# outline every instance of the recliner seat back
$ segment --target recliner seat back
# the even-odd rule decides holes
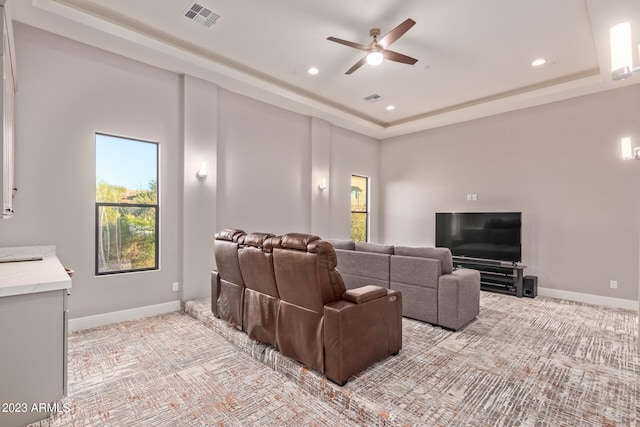
[[[274,265],[277,285],[282,300],[308,309],[318,313],[322,313],[324,305],[339,299],[346,290],[342,279],[335,269],[337,262],[335,251],[330,243],[322,240],[318,236],[295,233],[291,233],[283,236],[278,240],[274,249]]]
[[[344,285],[339,278],[339,274],[332,275],[331,270],[335,271],[336,259],[331,244],[321,240],[318,236],[293,233],[282,236],[274,244],[273,257],[276,282],[281,301],[277,324],[277,342],[282,354],[295,359],[320,372],[324,372],[323,319],[325,304],[338,300],[345,290]]]
[[[243,325],[249,337],[258,341],[277,346],[276,335],[276,325],[280,299],[276,285],[272,254],[274,235],[267,233],[249,233],[243,239],[244,247],[239,253],[238,258],[245,285]]]
[[[242,241],[246,233],[244,231],[235,229],[225,229],[215,234],[214,249],[214,253],[218,270],[211,279],[219,283],[212,283],[212,311],[219,317],[224,320],[241,329],[243,324],[243,306],[245,283],[240,268],[238,259],[241,248]]]

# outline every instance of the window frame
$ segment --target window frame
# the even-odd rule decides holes
[[[115,138],[137,142],[154,144],[156,147],[156,199],[155,204],[143,203],[125,203],[101,202],[95,201],[95,276],[108,276],[116,274],[133,273],[149,271],[156,271],[160,269],[160,142],[101,132],[94,132],[94,149],[99,135],[111,138]],[[151,208],[155,210],[154,238],[154,266],[152,267],[105,271],[99,271],[99,261],[100,235],[101,229],[99,226],[101,208],[142,208],[147,209]]]
[[[356,174],[352,173],[350,181],[352,188],[353,186],[353,177],[364,178],[366,186],[365,190],[366,194],[365,209],[364,211],[355,211],[351,209],[351,220],[353,224],[353,214],[365,214],[365,238],[364,242],[369,242],[370,238],[370,177],[364,175]],[[353,225],[351,227],[351,234],[353,239]]]

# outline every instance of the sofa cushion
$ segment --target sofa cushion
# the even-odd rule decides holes
[[[396,255],[437,259],[441,262],[442,274],[450,274],[453,270],[453,264],[451,251],[447,248],[417,247],[395,246],[394,251],[395,255]]]
[[[438,293],[437,289],[415,286],[405,283],[391,282],[391,289],[402,293],[403,304],[402,309],[403,316],[429,323],[437,324],[438,318]]]
[[[335,249],[350,250],[355,250],[355,242],[352,240],[345,240],[329,239],[326,241],[328,241],[333,245]]]
[[[363,242],[355,242],[355,250],[357,251],[377,253],[384,254],[394,254],[394,246],[390,245],[385,245],[373,243]]]
[[[422,257],[394,255],[390,257],[390,283],[394,282],[427,288],[437,289],[439,277],[442,275],[442,270],[441,263],[438,259]],[[411,300],[406,300],[404,304],[409,304]]]

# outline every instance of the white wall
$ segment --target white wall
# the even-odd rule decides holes
[[[385,242],[398,244],[433,245],[435,211],[523,211],[523,263],[529,266],[524,273],[539,276],[539,287],[632,300],[638,299],[638,282],[640,195],[637,189],[640,179],[640,162],[620,160],[620,138],[629,134],[640,146],[640,85],[620,89],[450,126],[384,141],[381,147],[382,216]],[[478,193],[478,202],[467,202],[467,193]],[[618,290],[609,289],[609,281],[618,280]]]
[[[181,267],[182,276],[181,299],[186,300],[210,296],[210,271],[214,265],[214,257],[212,240],[216,231],[217,167],[218,87],[212,84],[189,76],[183,76],[183,116],[179,122],[183,123],[183,182],[182,215],[179,220],[183,230],[181,245],[182,260]],[[199,179],[196,175],[203,161],[207,162],[207,175],[206,179]]]
[[[330,124],[326,121],[297,114],[220,89],[219,99],[218,154],[218,228],[234,227],[249,231],[268,231],[276,234],[295,231],[311,232],[327,238],[350,238],[350,181],[352,173],[371,177],[371,241],[379,240],[379,141]],[[323,175],[328,178],[328,189],[322,192],[317,189]]]
[[[212,234],[223,227],[239,227],[248,231],[311,232],[330,238],[350,237],[350,176],[354,173],[371,177],[371,241],[399,244],[432,244],[435,211],[518,210],[524,213],[523,261],[544,287],[632,300],[638,298],[640,199],[635,188],[640,176],[640,162],[619,160],[619,138],[628,134],[640,143],[640,86],[635,86],[410,135],[381,142],[315,119],[237,95],[208,82],[157,69],[16,23],[18,78],[16,138],[16,213],[11,220],[0,221],[0,246],[56,245],[62,262],[76,270],[70,306],[72,318],[82,317],[209,295],[209,271],[213,267]],[[99,131],[159,141],[161,154],[161,267],[159,271],[96,278],[94,274],[95,216],[94,132]],[[209,164],[209,177],[199,182],[194,175],[203,159]],[[328,174],[329,190],[320,193],[316,188],[322,175]],[[184,285],[180,293],[170,291],[174,280]],[[466,202],[466,193],[478,193],[478,202]],[[609,279],[619,280],[619,290],[609,290]]]
[[[18,89],[16,101],[16,181],[15,214],[12,219],[0,222],[0,246],[55,245],[60,259],[65,265],[74,269],[73,288],[69,303],[72,318],[94,314],[168,302],[178,298],[171,290],[171,283],[179,280],[179,195],[181,180],[176,180],[179,170],[180,138],[177,118],[179,114],[179,79],[177,75],[135,62],[16,23],[15,32],[18,78]],[[95,277],[95,144],[94,135],[96,131],[156,141],[160,148],[160,232],[161,246],[159,271]]]
[[[370,177],[370,228],[369,233],[371,242],[380,242],[380,234],[379,211],[381,204],[379,193],[381,179],[379,174],[380,166],[380,141],[342,128],[333,127],[331,137],[331,172],[330,197],[330,215],[331,221],[330,234],[332,238],[341,239],[349,239],[351,235],[351,175],[355,174]]]
[[[329,122],[316,118],[311,118],[311,160],[312,164],[311,185],[311,233],[316,235],[328,237],[331,236],[331,217],[330,213],[332,188],[331,165],[331,140],[332,126]],[[319,186],[323,178],[326,180],[326,189],[320,191]]]
[[[219,228],[231,227],[251,231],[271,232],[277,234],[289,232],[306,232],[310,231],[311,171],[310,118],[221,89],[219,93],[218,146],[218,194],[217,215]]]

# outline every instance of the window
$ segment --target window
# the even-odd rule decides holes
[[[364,176],[352,175],[351,180],[351,239],[357,242],[364,242],[368,241],[368,232],[369,212],[368,208],[369,178]]]
[[[96,274],[98,275],[158,269],[158,206],[158,143],[144,141],[96,133],[95,141],[96,146]]]

